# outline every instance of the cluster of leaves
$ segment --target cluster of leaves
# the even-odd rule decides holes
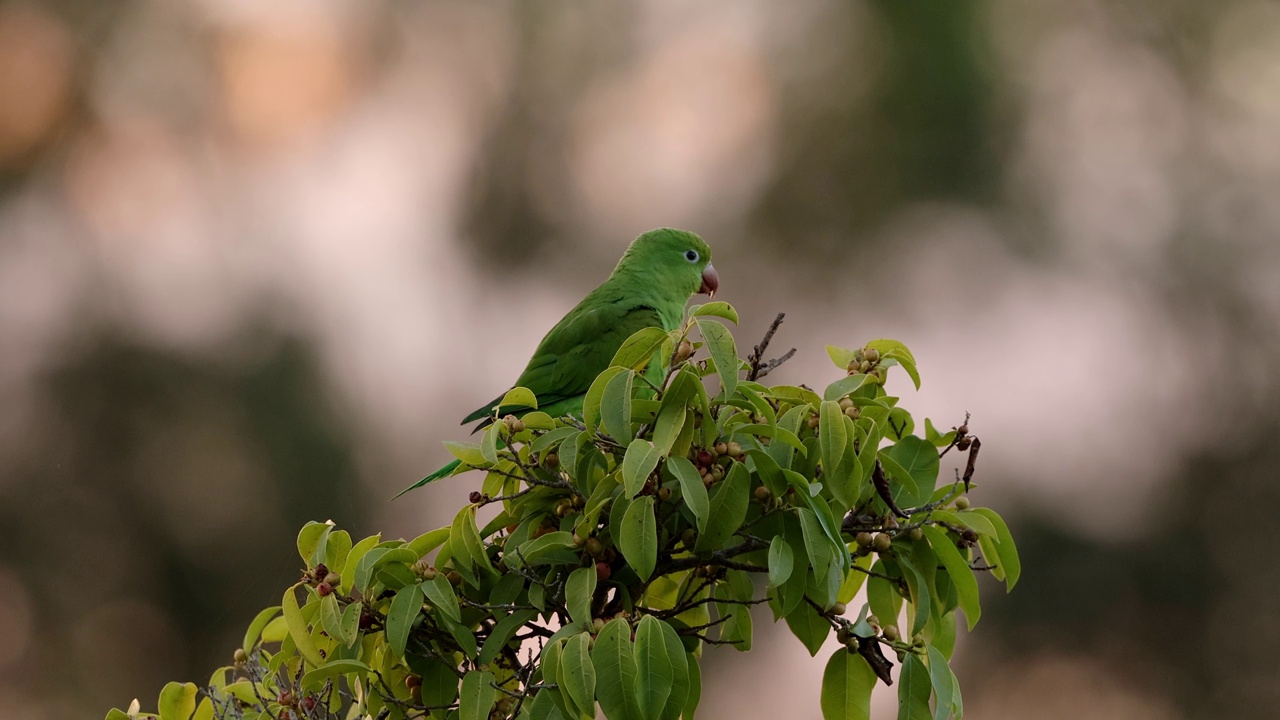
[[[955,642],[957,609],[972,629],[980,615],[976,572],[988,571],[1012,588],[1019,575],[1018,556],[1006,525],[993,510],[971,507],[967,492],[979,444],[964,425],[942,434],[926,419],[920,436],[912,417],[883,386],[895,366],[919,386],[915,359],[902,343],[878,339],[857,350],[827,348],[842,376],[819,393],[805,386],[766,386],[758,380],[778,362],[761,363],[765,341],[746,362],[739,359],[726,320],[737,322],[736,312],[723,302],[697,306],[675,333],[651,328],[632,335],[589,389],[581,418],[554,418],[536,410],[495,420],[477,443],[447,443],[463,467],[485,472],[483,483],[450,524],[409,541],[358,540],[329,524],[310,523],[299,533],[298,549],[307,566],[302,580],[252,622],[232,666],[217,670],[206,686],[171,683],[160,696],[160,720],[340,718],[589,719],[600,709],[608,719],[669,720],[693,717],[701,692],[699,659],[706,644],[727,644],[743,652],[752,648],[752,605],[765,604],[814,655],[833,632],[842,643],[825,665],[821,702],[824,718],[866,718],[876,680],[892,684],[890,656],[897,658],[900,717],[941,719],[964,714],[960,691],[948,663]],[[953,449],[970,454],[964,477],[937,487],[941,456]],[[517,387],[500,404],[536,408],[536,397]],[[864,586],[866,600],[854,619],[845,618],[846,606]],[[107,720],[138,716],[136,703],[128,713],[113,709]]]

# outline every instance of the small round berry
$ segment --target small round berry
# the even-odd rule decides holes
[[[728,444],[722,441],[716,443],[713,449],[716,455],[720,456],[724,455],[728,453]]]
[[[671,488],[667,487],[662,487],[657,491],[657,495],[660,500],[665,502],[670,500],[673,494]]]
[[[872,544],[875,550],[879,552],[884,552],[890,549],[892,543],[892,539],[887,533],[878,533],[874,535]]]
[[[741,457],[743,454],[743,450],[741,444],[737,442],[730,442],[727,446],[727,453],[730,457],[737,458]]]
[[[888,640],[892,641],[897,640],[900,636],[899,629],[893,625],[887,625],[882,628],[882,635]]]
[[[324,582],[322,582],[317,585],[316,590],[318,595],[322,597],[326,596],[332,593],[333,589],[332,586]]]
[[[332,587],[337,587],[340,583],[341,578],[338,574],[333,572],[330,572],[324,577],[323,582],[328,584]]]
[[[469,499],[470,503],[475,504],[482,502],[483,498],[483,494],[479,491],[472,490],[469,495]]]
[[[966,496],[961,496],[955,499],[955,505],[958,510],[966,510],[970,508],[971,504],[969,498]]]
[[[846,604],[842,602],[837,601],[830,607],[827,614],[833,616],[837,616],[844,615],[847,609]]]
[[[545,468],[549,470],[554,470],[559,467],[560,461],[557,453],[550,453],[543,459],[542,463]]]
[[[585,547],[589,555],[593,557],[599,557],[604,550],[604,545],[598,538],[593,537],[586,539]]]
[[[242,664],[248,661],[248,654],[243,648],[239,648],[235,650],[233,657],[236,664]]]
[[[856,544],[862,547],[867,547],[871,545],[873,541],[872,533],[863,531],[865,532],[859,532],[855,537]]]
[[[919,527],[913,527],[908,533],[908,537],[913,541],[919,541],[923,539],[924,535],[923,530]]]
[[[597,579],[600,581],[608,580],[611,575],[611,566],[604,562],[597,562],[596,567]]]
[[[766,487],[762,485],[754,489],[754,495],[755,499],[763,503],[767,502],[771,499],[772,495],[771,491]]]

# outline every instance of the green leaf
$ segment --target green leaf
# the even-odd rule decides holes
[[[962,716],[963,711],[960,699],[958,684],[954,675],[950,668],[946,658],[940,650],[930,644],[925,646],[929,662],[929,675],[936,701],[936,709],[933,720],[944,720],[953,714],[958,718]]]
[[[846,427],[844,423],[845,417],[837,402],[833,401],[823,401],[820,407],[819,416],[819,445],[824,472],[828,474],[835,473],[844,455],[845,447],[850,440],[847,436]]]
[[[326,523],[312,521],[305,524],[297,536],[297,548],[304,562],[311,568],[323,558],[323,551],[319,552],[320,558],[315,557],[322,541],[332,529],[332,526]]]
[[[637,667],[630,635],[630,626],[624,618],[614,617],[598,634],[591,655],[597,674],[597,699],[607,720],[639,720],[640,712],[636,694]]]
[[[994,524],[984,515],[972,510],[959,511],[954,514],[958,521],[957,523],[970,528],[982,535],[993,537],[998,537],[998,531]]]
[[[886,470],[903,484],[893,495],[900,506],[919,505],[927,501],[932,494],[937,481],[939,462],[938,450],[931,444],[915,435],[908,435],[889,448],[880,451],[879,455]],[[895,464],[891,467],[890,462],[885,462],[886,457]],[[914,491],[909,488],[908,483],[914,484]]]
[[[667,462],[666,467],[678,481],[684,502],[694,514],[699,533],[704,532],[706,527],[710,511],[708,493],[699,473],[691,461],[683,457],[672,457]]]
[[[632,435],[631,415],[632,389],[634,374],[628,370],[614,377],[605,388],[600,407],[602,430],[620,443],[626,442]]]
[[[636,629],[635,651],[637,670],[637,695],[641,717],[647,720],[660,720],[668,698],[672,690],[673,677],[672,662],[668,655],[666,644],[661,628],[662,622],[651,615],[644,615]]]
[[[436,576],[430,580],[423,580],[421,588],[427,600],[444,616],[455,622],[461,622],[460,605],[454,589],[443,572],[437,572]]]
[[[523,387],[515,387],[505,393],[499,404],[503,411],[513,408],[523,408],[538,409],[538,404],[535,395],[531,390]]]
[[[483,645],[477,658],[477,664],[484,664],[492,662],[521,627],[539,615],[537,611],[529,609],[521,609],[503,617],[496,623]]]
[[[900,407],[896,407],[891,409],[885,423],[888,431],[886,436],[895,441],[899,441],[905,437],[912,434],[914,427],[914,420],[908,411]]]
[[[815,656],[828,636],[831,626],[808,602],[801,602],[786,617],[786,622],[790,630],[804,645],[809,652],[811,656]]]
[[[622,473],[624,492],[628,498],[634,498],[643,488],[646,481],[661,459],[661,454],[650,441],[635,438],[627,447],[622,464]]]
[[[654,427],[653,436],[653,442],[658,451],[664,455],[669,454],[684,429],[686,422],[687,410],[684,404],[664,404],[659,411]]]
[[[116,708],[112,708],[105,717],[105,720],[134,720],[134,718],[129,714]]]
[[[929,704],[932,691],[929,670],[915,653],[908,653],[902,665],[899,678],[898,699],[899,707],[898,720],[930,720],[932,716]]]
[[[493,686],[494,674],[484,671],[470,671],[463,676],[459,698],[459,705],[458,716],[459,720],[488,720],[496,701],[497,689]]]
[[[937,430],[930,419],[926,417],[925,422],[926,433],[924,438],[933,444],[937,447],[948,447],[954,439],[956,434],[954,430],[943,433]]]
[[[610,365],[629,369],[635,371],[643,371],[649,365],[653,355],[668,338],[667,332],[657,327],[647,327],[638,331],[625,340],[611,360]]]
[[[690,668],[690,656],[685,650],[682,640],[670,623],[660,621],[659,626],[664,641],[672,673],[671,691],[662,714],[662,720],[677,720],[686,705],[691,687]]]
[[[561,656],[558,671],[558,678],[562,688],[572,702],[579,710],[582,717],[593,717],[595,713],[596,673],[589,651],[590,634],[585,631],[568,638]]]
[[[869,720],[871,694],[876,682],[875,674],[861,655],[839,648],[830,658],[824,670],[820,702],[824,720]]]
[[[281,606],[273,606],[260,611],[253,620],[246,631],[241,647],[247,652],[251,651],[257,643],[262,631],[270,621],[278,615],[281,611]]]
[[[687,720],[693,720],[702,695],[702,681],[699,663],[695,655],[690,654],[686,656],[689,679],[689,690],[680,715]],[[665,720],[672,720],[670,717]]]
[[[698,552],[719,550],[744,521],[748,507],[750,491],[750,475],[743,464],[735,462],[731,467],[727,476],[717,486],[714,495],[710,498],[708,519],[705,530],[698,535],[694,550]]]
[[[814,512],[806,508],[796,508],[796,513],[800,523],[809,564],[815,574],[821,576],[825,574],[827,567],[833,561],[832,547],[820,525]]]
[[[158,709],[160,720],[188,720],[195,711],[197,694],[197,686],[193,683],[168,682],[162,689],[159,696]]]
[[[311,637],[310,629],[304,617],[298,602],[295,591],[301,582],[292,586],[285,591],[281,605],[283,614],[289,634],[293,640],[300,655],[315,668],[324,665],[324,660]]]
[[[326,633],[333,637],[338,638],[341,632],[340,613],[336,596],[331,593],[320,598],[320,613],[321,625]]]
[[[345,647],[351,647],[359,637],[359,622],[363,609],[363,602],[353,602],[348,604],[341,614],[339,625],[339,633],[335,636]]]
[[[478,443],[447,441],[443,443],[447,450],[464,465],[475,467],[485,467],[488,463]]]
[[[858,390],[870,382],[876,382],[868,375],[859,373],[847,376],[828,385],[823,394],[823,401],[836,401]]]
[[[305,690],[312,690],[320,688],[326,680],[342,675],[354,674],[362,677],[367,675],[373,670],[366,664],[358,660],[350,659],[334,659],[323,666],[307,672],[301,680],[301,687]]]
[[[517,567],[522,563],[529,566],[534,566],[558,562],[572,563],[577,559],[576,550],[571,532],[565,531],[555,531],[529,541],[519,546],[516,553],[507,559],[507,564]]]
[[[790,546],[781,535],[775,535],[771,541],[768,554],[768,581],[771,586],[778,587],[784,584],[791,575],[793,569],[794,559]]]
[[[481,443],[481,452],[482,456],[488,464],[498,464],[498,445],[501,431],[505,428],[504,424],[495,422],[487,427],[483,433]]]
[[[609,383],[621,374],[630,374],[627,369],[616,367],[610,367],[599,374],[595,379],[584,397],[582,413],[584,423],[588,432],[596,430],[601,414],[601,407],[605,390]]]
[[[999,514],[988,508],[975,508],[972,512],[981,515],[991,522],[996,532],[995,537],[995,548],[998,553],[998,563],[1003,569],[1007,591],[1011,591],[1020,577],[1021,569],[1020,560],[1017,549],[1012,536],[1006,524]]]
[[[726,319],[734,323],[735,325],[739,323],[739,317],[737,311],[730,305],[726,302],[720,301],[715,301],[700,305],[695,305],[691,307],[689,313],[691,317],[695,317],[714,316]]]
[[[653,495],[637,497],[627,508],[622,520],[617,546],[629,565],[643,581],[648,580],[656,565],[658,545]]]
[[[909,350],[903,345],[896,341],[884,339],[871,341],[866,347],[874,348],[881,352],[882,358],[881,362],[887,364],[894,361],[904,369],[910,377],[916,389],[920,389],[920,379],[915,360]]]
[[[947,571],[957,591],[959,606],[965,613],[968,628],[972,630],[980,616],[980,611],[977,582],[972,570],[945,532],[933,526],[926,525],[921,528],[938,558]]]
[[[831,345],[827,345],[826,350],[833,363],[842,371],[847,371],[850,363],[854,360],[856,351]]]
[[[388,643],[393,654],[397,657],[403,657],[407,641],[413,622],[421,609],[424,597],[421,585],[417,584],[411,584],[398,591],[393,598],[387,614],[386,625],[386,634]]]
[[[731,398],[737,388],[739,363],[733,338],[728,328],[717,322],[701,318],[695,318],[719,377],[725,398]]]
[[[590,567],[580,568],[573,571],[566,582],[565,591],[566,606],[573,621],[579,624],[585,629],[590,627],[592,620],[592,604],[597,584],[597,572],[594,565]]]

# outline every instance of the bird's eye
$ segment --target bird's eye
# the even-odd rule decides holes
[[[685,259],[691,263],[697,262],[699,259],[699,255],[697,251],[692,249],[689,249],[684,253]]]

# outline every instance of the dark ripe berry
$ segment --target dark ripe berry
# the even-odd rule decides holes
[[[316,697],[310,696],[305,696],[298,703],[300,709],[302,710],[304,714],[310,714],[314,709],[317,703]]]
[[[422,699],[422,690],[421,685],[417,685],[410,689],[410,696],[411,700],[415,703],[421,703]]]
[[[658,490],[657,494],[658,498],[662,501],[666,501],[670,500],[672,496],[672,492],[671,488],[667,487],[663,487]]]
[[[611,575],[611,566],[604,562],[597,562],[596,565],[597,579],[601,581],[608,580]]]
[[[333,590],[332,586],[325,582],[321,582],[316,586],[317,594],[323,597],[331,594]]]
[[[599,557],[605,548],[603,544],[599,539],[592,537],[586,540],[585,547],[589,555],[593,557]]]
[[[242,664],[248,660],[248,655],[246,651],[242,648],[238,648],[234,653],[233,657],[236,664]]]
[[[836,616],[843,615],[847,609],[845,603],[836,601],[838,602],[833,603],[828,612],[829,615]]]
[[[754,497],[761,502],[767,502],[772,496],[771,491],[766,487],[762,485],[754,489]]]
[[[955,507],[959,510],[967,510],[970,506],[970,500],[965,496],[961,496],[955,499]]]
[[[704,466],[709,466],[714,462],[714,458],[709,451],[702,450],[697,453],[697,464]]]
[[[971,445],[971,441],[969,437],[964,437],[956,442],[956,446],[959,451],[967,451]]]
[[[341,577],[336,573],[330,572],[324,577],[323,582],[333,587],[337,587],[340,583]]]
[[[373,614],[369,612],[362,612],[359,618],[358,624],[360,629],[365,630],[369,629],[373,624],[375,618]]]
[[[865,532],[859,532],[855,537],[856,544],[862,547],[867,547],[871,545],[873,541],[873,537],[871,533],[863,531]]]
[[[978,542],[979,536],[977,532],[971,529],[965,528],[961,534],[961,537],[964,542],[971,545]]]
[[[893,625],[883,626],[882,633],[885,638],[891,641],[897,640],[900,636],[899,629]]]
[[[883,552],[890,549],[892,543],[892,539],[887,533],[877,533],[873,538],[873,546],[876,551]]]
[[[480,491],[476,491],[472,490],[469,495],[469,501],[473,504],[480,503],[483,499],[483,495]]]
[[[549,453],[543,460],[543,466],[548,469],[551,470],[558,468],[560,460],[557,453]]]
[[[293,706],[295,699],[292,692],[286,690],[278,694],[277,701],[281,706]]]
[[[963,436],[968,434],[969,430],[967,424],[963,424],[956,429],[957,436]]]
[[[446,579],[450,582],[451,585],[457,586],[462,583],[462,577],[458,572],[454,570],[450,570],[446,575]]]
[[[413,674],[410,674],[405,677],[404,683],[407,689],[411,689],[415,687],[420,687],[423,681],[421,677]]]
[[[923,531],[920,527],[916,527],[909,530],[908,537],[913,541],[919,541],[923,539],[924,535]]]
[[[329,570],[325,564],[321,563],[315,567],[313,574],[314,578],[320,579],[324,578],[329,572]]]
[[[725,455],[728,451],[728,447],[727,443],[723,442],[717,442],[713,448],[716,455]]]
[[[294,720],[294,713],[287,709],[285,709],[280,711],[277,715],[278,720]]]
[[[727,453],[730,457],[737,458],[741,457],[743,454],[743,450],[740,444],[736,442],[730,442],[727,446]]]

